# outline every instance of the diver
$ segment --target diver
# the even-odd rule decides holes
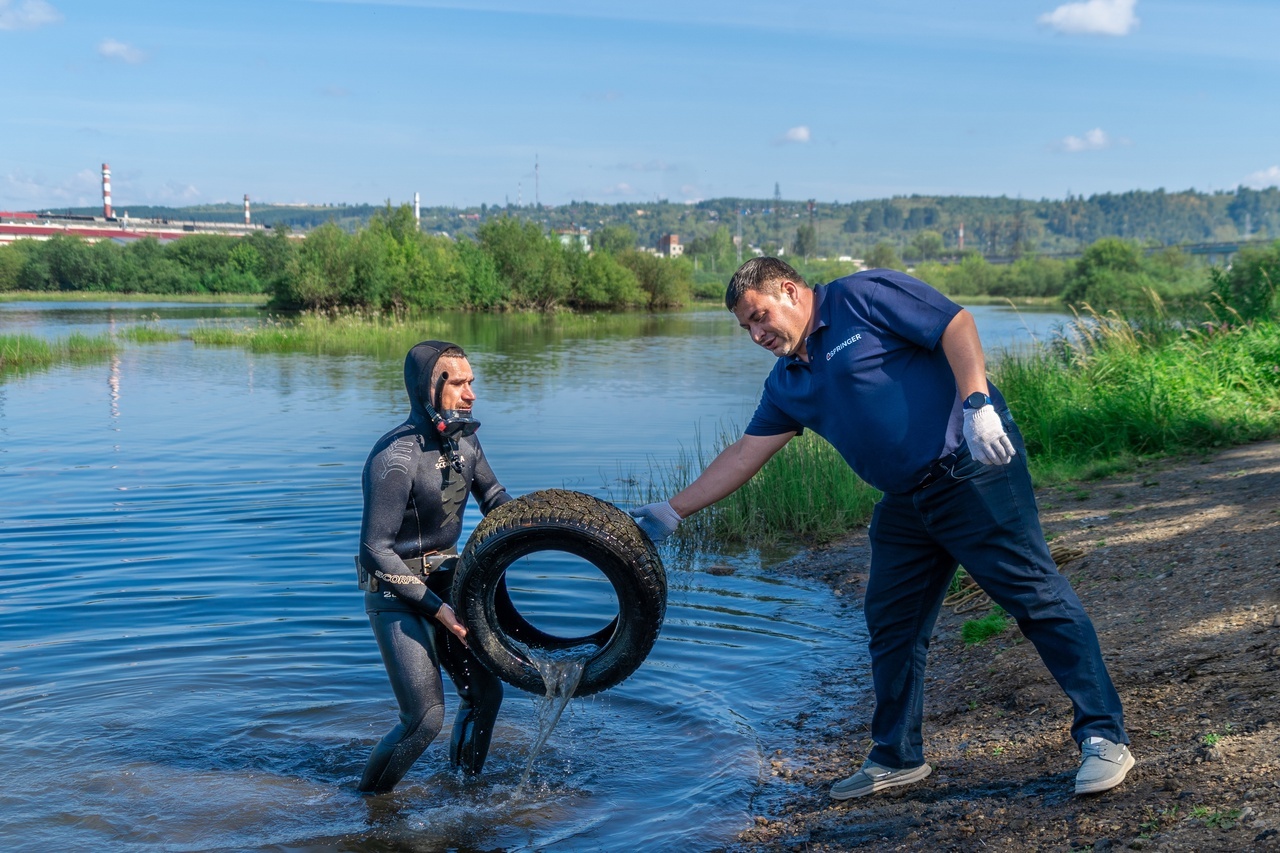
[[[367,614],[400,709],[398,724],[373,748],[359,784],[361,793],[376,794],[391,791],[440,731],[445,717],[441,664],[449,674],[460,700],[449,748],[450,763],[473,775],[481,772],[503,695],[501,680],[487,671],[466,648],[467,629],[457,619],[448,599],[467,493],[473,493],[483,514],[512,499],[491,470],[475,433],[473,373],[463,349],[442,341],[425,341],[408,350],[403,373],[412,408],[408,420],[378,439],[366,461],[362,474],[363,510],[357,572]]]

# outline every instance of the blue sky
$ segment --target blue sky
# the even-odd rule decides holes
[[[111,163],[115,206],[228,201],[338,203],[404,202],[419,191],[424,205],[673,201],[733,196],[798,200],[846,201],[916,193],[1047,197],[1158,188],[1214,190],[1280,184],[1280,4],[1273,0],[989,0],[846,0],[839,2],[519,0],[0,0],[0,210],[97,204],[101,162]]]

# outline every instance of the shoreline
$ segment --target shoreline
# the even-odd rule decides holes
[[[1015,626],[980,645],[963,646],[960,625],[987,612],[982,607],[962,614],[944,606],[931,645],[925,696],[925,752],[934,774],[918,783],[839,804],[828,797],[829,785],[857,770],[867,750],[872,697],[849,690],[850,682],[869,683],[869,672],[831,667],[836,682],[814,683],[815,709],[795,716],[795,753],[778,756],[753,805],[754,824],[730,850],[847,850],[865,845],[876,850],[1280,850],[1280,440],[1223,449],[1207,456],[1164,460],[1117,477],[1037,488],[1042,524],[1056,551],[1081,555],[1061,565],[1094,622],[1110,672],[1125,705],[1126,723],[1137,764],[1121,787],[1081,799],[1071,794],[1079,753],[1069,734],[1071,706]],[[845,617],[859,625],[869,551],[865,528],[832,545],[807,552],[777,567],[778,572],[824,583],[844,602]]]

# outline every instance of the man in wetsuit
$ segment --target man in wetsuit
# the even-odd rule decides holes
[[[928,777],[922,746],[924,671],[929,640],[951,578],[960,564],[1014,618],[1075,707],[1071,732],[1082,753],[1074,793],[1092,794],[1118,786],[1133,765],[1120,701],[1103,661],[1094,628],[1069,583],[1058,573],[1042,533],[1020,434],[999,391],[987,382],[984,357],[972,315],[925,283],[903,273],[881,269],[865,271],[812,290],[791,266],[767,256],[745,262],[729,283],[725,303],[754,341],[778,356],[746,434],[718,455],[692,484],[669,500],[633,510],[640,526],[657,542],[671,534],[683,518],[731,494],[807,426],[829,441],[861,478],[884,493],[870,523],[871,567],[864,603],[876,704],[871,723],[873,746],[861,770],[832,786],[831,797],[845,800]]]
[[[478,424],[472,416],[474,374],[462,349],[446,342],[428,340],[413,347],[405,358],[404,377],[412,408],[408,419],[376,442],[366,462],[362,476],[363,504],[358,570],[366,610],[400,709],[399,723],[373,748],[358,788],[372,794],[391,791],[444,725],[444,702],[440,665],[448,671],[460,700],[449,749],[450,763],[471,774],[481,771],[502,697],[501,681],[482,667],[464,646],[468,630],[459,623],[447,599],[467,495],[473,493],[483,514],[512,499],[490,469],[475,433]]]

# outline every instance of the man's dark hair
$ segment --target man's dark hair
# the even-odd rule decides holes
[[[768,294],[780,292],[779,281],[790,280],[802,286],[808,286],[803,277],[791,266],[778,258],[770,257],[757,257],[746,261],[732,277],[726,290],[725,301],[726,306],[731,312],[746,291],[756,291]]]

